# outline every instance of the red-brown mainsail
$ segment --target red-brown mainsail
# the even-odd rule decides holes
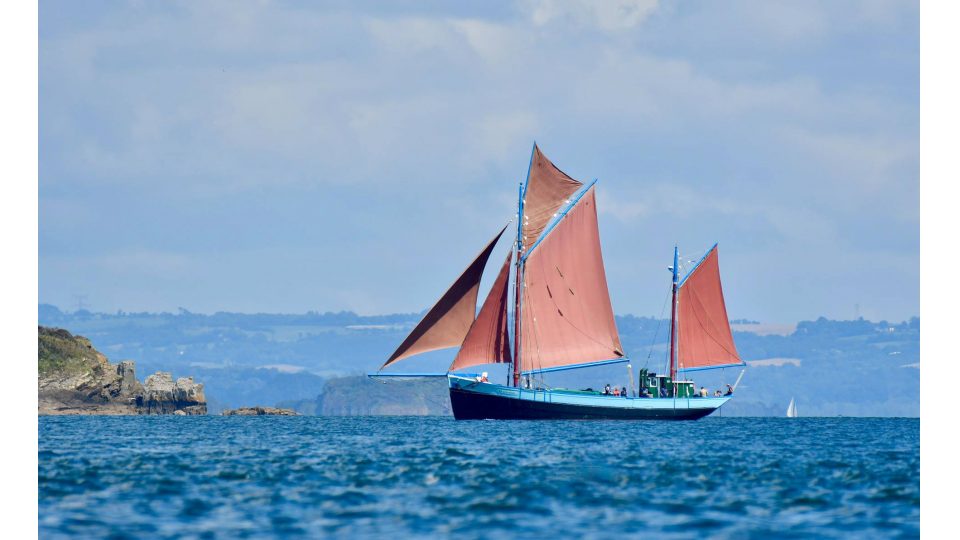
[[[621,358],[623,354],[608,291],[601,251],[594,189],[590,188],[530,253],[525,263],[522,305],[521,354],[522,370],[526,371]]]
[[[527,247],[532,246],[540,237],[545,228],[558,211],[583,185],[556,167],[535,145],[532,154],[529,173],[524,193],[522,227],[523,245]]]
[[[428,351],[458,346],[463,342],[475,318],[479,285],[487,261],[496,243],[507,228],[503,228],[478,255],[459,277],[428,312],[404,341],[383,365],[381,369],[401,359]]]
[[[511,357],[508,330],[508,281],[512,251],[509,251],[501,269],[476,318],[449,369],[451,371],[477,365],[497,363],[510,363]]]
[[[726,311],[719,271],[718,251],[715,245],[699,264],[683,282],[678,290],[677,317],[678,366],[680,370],[729,365],[738,365],[742,363],[735,346]]]

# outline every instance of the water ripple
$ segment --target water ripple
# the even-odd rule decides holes
[[[712,418],[690,423],[624,422],[456,422],[449,418],[217,417],[46,417],[39,419],[39,531],[41,537],[177,538],[364,537],[456,536],[470,538],[513,538],[518,535],[596,538],[653,535],[669,538],[766,538],[911,538],[919,536],[919,419],[758,419]]]

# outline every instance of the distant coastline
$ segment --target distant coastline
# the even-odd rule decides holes
[[[116,358],[136,358],[138,369],[148,373],[157,371],[189,374],[202,381],[209,414],[251,405],[295,408],[302,414],[415,414],[444,415],[448,399],[442,380],[434,380],[434,385],[415,386],[409,381],[384,383],[366,380],[361,374],[376,370],[422,315],[415,313],[366,316],[348,312],[288,314],[194,313],[184,310],[177,313],[99,313],[87,311],[65,312],[52,305],[39,305],[40,325],[61,327],[90,338],[96,348]],[[783,416],[791,397],[804,404],[805,416],[919,416],[920,319],[899,322],[819,319],[768,332],[767,323],[746,319],[735,320],[734,340],[748,367],[735,400],[723,408],[723,416]],[[625,348],[637,368],[661,370],[666,348],[666,322],[650,317],[622,315],[615,319]],[[625,381],[625,368],[582,370],[550,378],[554,386],[578,388]],[[410,371],[444,371],[452,359],[446,350],[425,355]],[[716,374],[698,373],[695,380],[713,389],[736,378],[739,372],[728,369]]]

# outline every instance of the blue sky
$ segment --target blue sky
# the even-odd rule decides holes
[[[584,180],[598,178],[601,233],[615,311],[658,316],[667,293],[672,245],[692,259],[718,241],[729,315],[782,323],[815,317],[863,317],[898,320],[919,314],[919,7],[914,1],[744,2],[566,1],[534,0],[511,2],[393,2],[380,8],[344,2],[40,2],[39,300],[72,309],[77,294],[94,310],[303,311],[411,312],[425,309],[513,213],[517,184],[524,176],[533,139],[565,172]]]

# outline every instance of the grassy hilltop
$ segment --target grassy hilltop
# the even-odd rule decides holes
[[[68,331],[63,329],[39,327],[38,332],[38,377],[43,378],[53,376],[57,374],[69,376],[94,375],[100,373],[108,363],[107,358],[96,350],[87,338],[80,336],[74,336]]]

